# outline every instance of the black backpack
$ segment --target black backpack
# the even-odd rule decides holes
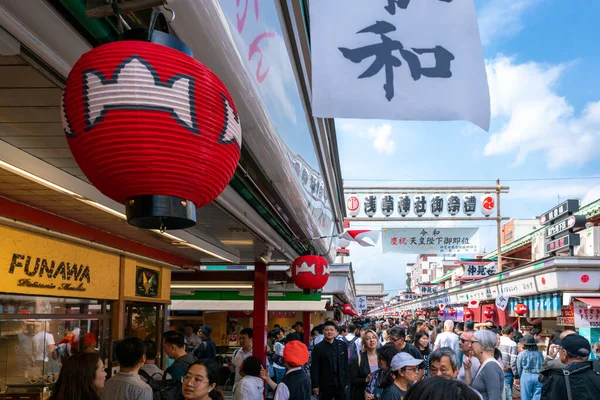
[[[350,365],[358,356],[358,351],[355,342],[359,339],[356,335],[351,341],[347,340],[344,336],[343,340],[346,342],[348,349],[348,359]]]
[[[153,393],[153,400],[178,400],[183,399],[182,390],[182,382],[172,378],[167,379],[171,366],[165,371],[161,380],[154,380],[149,374],[142,370],[139,370],[139,375],[146,379],[148,384],[151,388]],[[192,365],[189,363],[188,368]]]

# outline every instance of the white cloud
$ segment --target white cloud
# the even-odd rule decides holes
[[[526,11],[544,0],[481,0],[486,3],[481,9],[478,20],[479,24],[482,43],[486,46],[496,39],[502,37],[510,37],[515,35],[521,31],[524,27],[522,18]]]
[[[390,124],[383,124],[381,125],[375,126],[368,129],[366,133],[368,137],[372,140],[372,144],[378,153],[389,155],[394,153],[396,148],[395,141],[391,138],[392,128]]]
[[[373,148],[380,154],[391,155],[396,151],[396,142],[393,137],[392,132],[393,128],[390,123],[375,123],[367,120],[345,119],[336,119],[336,126],[341,135],[353,135],[359,137],[366,138],[370,140]],[[402,134],[402,140],[408,140],[411,134],[409,130],[404,130]]]
[[[514,164],[518,165],[524,162],[530,153],[545,152],[548,168],[556,168],[569,164],[579,166],[598,156],[597,148],[600,144],[600,102],[589,103],[579,117],[566,99],[555,92],[556,85],[567,66],[563,64],[551,66],[532,62],[516,65],[512,59],[499,55],[496,59],[487,62],[487,68],[491,99],[492,118],[502,118],[508,120],[500,130],[492,134],[483,153],[488,156],[515,155]]]
[[[586,192],[581,203],[583,205],[585,205],[597,200],[600,199],[600,185],[596,185],[590,189]]]

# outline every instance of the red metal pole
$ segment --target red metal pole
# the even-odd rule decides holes
[[[256,261],[254,272],[254,285],[253,330],[253,355],[261,360],[265,365],[266,361],[266,354],[265,349],[267,341],[267,327],[268,305],[268,279],[267,264]]]
[[[303,313],[303,322],[304,326],[303,337],[304,344],[308,347],[310,339],[311,325],[311,312],[305,311]]]

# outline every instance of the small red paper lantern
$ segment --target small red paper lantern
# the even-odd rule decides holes
[[[456,315],[456,310],[454,308],[450,308],[448,312],[449,314],[449,315],[453,316]]]
[[[342,307],[342,313],[346,314],[347,315],[353,315],[353,310],[351,305],[349,304],[343,304]]]
[[[493,317],[495,313],[493,309],[491,308],[487,308],[483,311],[483,315],[487,318],[491,318]]]
[[[445,311],[443,310],[439,310],[438,313],[439,316],[442,317],[445,315]]]
[[[330,268],[325,258],[317,255],[306,255],[298,257],[293,263],[291,267],[292,277],[295,285],[302,289],[307,293],[316,291],[323,288],[327,283],[330,273]]]
[[[108,197],[126,206],[127,219],[130,224],[144,229],[182,229],[196,224],[196,210],[217,198],[226,187],[234,174],[240,155],[242,140],[239,119],[232,97],[220,79],[208,68],[192,57],[191,52],[184,43],[166,33],[154,31],[149,34],[134,30],[126,32],[125,40],[101,45],[84,54],[74,65],[68,77],[62,100],[62,120],[68,144],[79,167],[94,186]]]
[[[520,316],[522,316],[526,314],[528,310],[527,306],[525,304],[519,303],[517,304],[516,304],[514,309],[516,314]]]
[[[474,315],[473,311],[469,310],[466,310],[464,313],[465,320],[466,319],[472,319]]]

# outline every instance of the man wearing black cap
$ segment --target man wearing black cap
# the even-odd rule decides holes
[[[597,361],[588,361],[591,351],[591,347],[589,341],[581,335],[575,334],[570,334],[561,340],[559,353],[561,362],[567,366],[563,369],[550,369],[542,372],[543,377],[542,400],[577,400],[598,399],[600,392],[600,363]]]
[[[202,343],[194,350],[194,356],[198,359],[207,359],[215,361],[216,357],[216,343],[210,337],[212,332],[212,328],[208,325],[200,326],[200,329],[198,333],[200,338],[202,339]]]

